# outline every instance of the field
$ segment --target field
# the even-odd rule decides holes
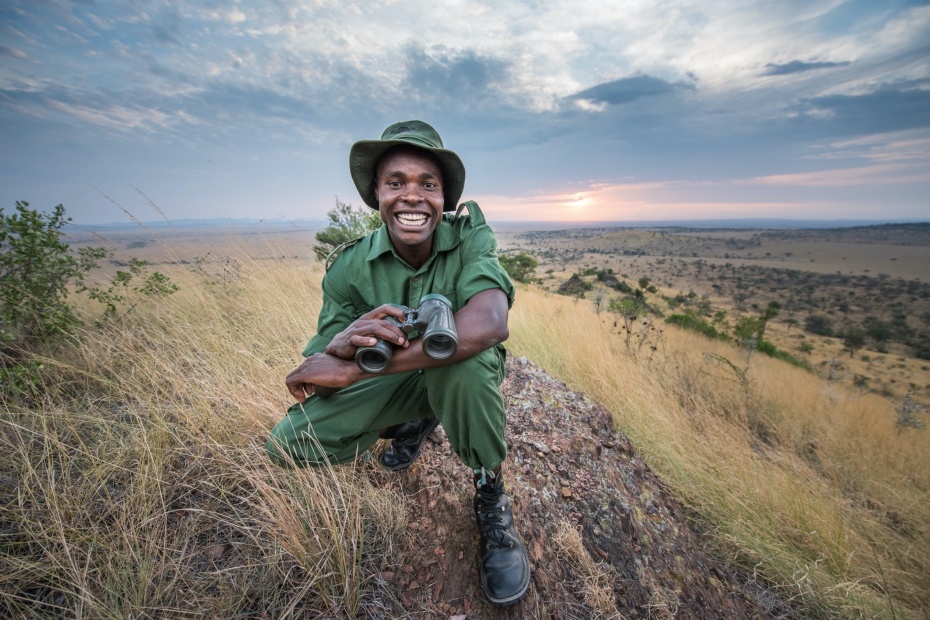
[[[782,231],[643,229],[580,229],[541,231],[509,231],[501,235],[501,248],[508,252],[527,252],[541,261],[536,271],[544,288],[555,291],[574,273],[607,269],[631,283],[645,276],[659,290],[653,298],[656,308],[667,314],[692,307],[707,315],[723,310],[731,326],[741,316],[755,316],[772,301],[782,304],[779,316],[768,323],[767,336],[776,346],[807,362],[820,374],[846,386],[900,400],[907,396],[925,405],[930,404],[930,360],[916,358],[914,349],[901,343],[930,340],[930,225]],[[867,339],[864,347],[853,355],[844,349],[840,330],[861,324],[869,316],[886,326],[896,322],[904,337],[879,341]],[[829,337],[803,330],[806,317],[820,315],[832,323],[836,336]],[[593,291],[586,294],[588,300],[598,296]],[[617,294],[600,285],[604,294]]]
[[[795,347],[806,314],[822,313],[841,324],[908,311],[904,323],[919,335],[924,307],[928,244],[867,243],[790,233],[787,240],[754,232],[622,230],[524,231],[502,233],[501,249],[537,255],[539,284],[520,285],[507,347],[603,405],[690,515],[716,557],[768,591],[799,618],[923,618],[930,612],[930,432],[896,425],[905,391],[926,399],[927,361],[911,358],[909,345],[887,341],[885,353],[866,347],[850,357],[837,337],[803,335],[815,345],[808,354]],[[0,445],[7,456],[0,472],[0,611],[12,616],[49,617],[378,617],[379,593],[371,590],[370,571],[384,563],[406,526],[405,497],[365,475],[363,468],[288,472],[271,467],[264,455],[263,439],[289,402],[280,379],[296,364],[319,309],[321,267],[312,259],[313,231],[291,228],[276,231],[157,229],[75,237],[74,243],[108,244],[119,261],[99,273],[103,278],[134,256],[146,259],[181,287],[167,300],[141,300],[132,313],[99,329],[91,328],[100,308],[81,302],[89,324],[79,345],[43,356],[45,385],[29,402],[0,404]],[[810,359],[810,372],[728,342],[665,325],[657,314],[634,326],[647,337],[626,339],[613,314],[593,304],[596,291],[619,296],[594,275],[608,269],[629,283],[646,276],[658,288],[646,298],[663,315],[702,303],[734,320],[779,300],[783,309],[765,332],[778,346]],[[573,272],[591,285],[584,298],[556,294]],[[800,278],[838,276],[868,280],[810,280],[815,296],[794,295]],[[839,298],[850,305],[846,312],[828,304]],[[877,245],[875,265],[869,262],[870,245]],[[869,373],[865,384],[848,375]]]

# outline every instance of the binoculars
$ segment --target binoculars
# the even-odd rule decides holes
[[[428,357],[439,360],[447,359],[456,353],[458,341],[451,305],[446,298],[438,294],[429,294],[422,297],[417,308],[409,308],[405,306],[397,305],[405,313],[405,320],[401,322],[391,315],[385,318],[401,329],[408,337],[416,331],[422,335],[422,349]],[[389,366],[393,355],[393,345],[379,338],[374,346],[358,348],[355,358],[356,363],[361,370],[375,374],[382,372]]]

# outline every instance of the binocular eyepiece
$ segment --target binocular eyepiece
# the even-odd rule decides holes
[[[421,298],[418,308],[399,306],[405,314],[405,319],[402,323],[394,317],[389,316],[385,318],[409,336],[415,332],[422,334],[422,347],[425,354],[433,359],[442,360],[453,356],[457,349],[457,334],[450,302],[444,296],[437,294],[430,294]],[[393,354],[393,345],[380,339],[372,346],[359,348],[355,357],[356,364],[365,372],[376,374],[384,371],[390,364]]]

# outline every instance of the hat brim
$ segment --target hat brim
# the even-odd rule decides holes
[[[421,146],[404,140],[364,140],[354,143],[350,150],[350,173],[363,202],[373,209],[379,210],[379,205],[375,193],[375,179],[377,163],[386,151],[396,146],[405,146],[421,149],[432,153],[439,161],[443,169],[444,211],[455,211],[463,192],[465,180],[465,166],[456,153],[451,150]]]

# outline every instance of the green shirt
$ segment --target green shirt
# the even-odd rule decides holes
[[[317,325],[317,332],[303,351],[304,356],[322,352],[333,338],[361,315],[383,304],[390,303],[416,308],[422,296],[434,292],[448,298],[454,313],[462,308],[472,296],[484,290],[499,288],[507,294],[509,306],[513,303],[515,291],[509,276],[499,263],[496,250],[496,239],[476,203],[468,201],[468,216],[446,214],[434,232],[432,255],[420,269],[414,269],[397,255],[384,226],[342,249],[329,267],[322,282],[323,302]]]

